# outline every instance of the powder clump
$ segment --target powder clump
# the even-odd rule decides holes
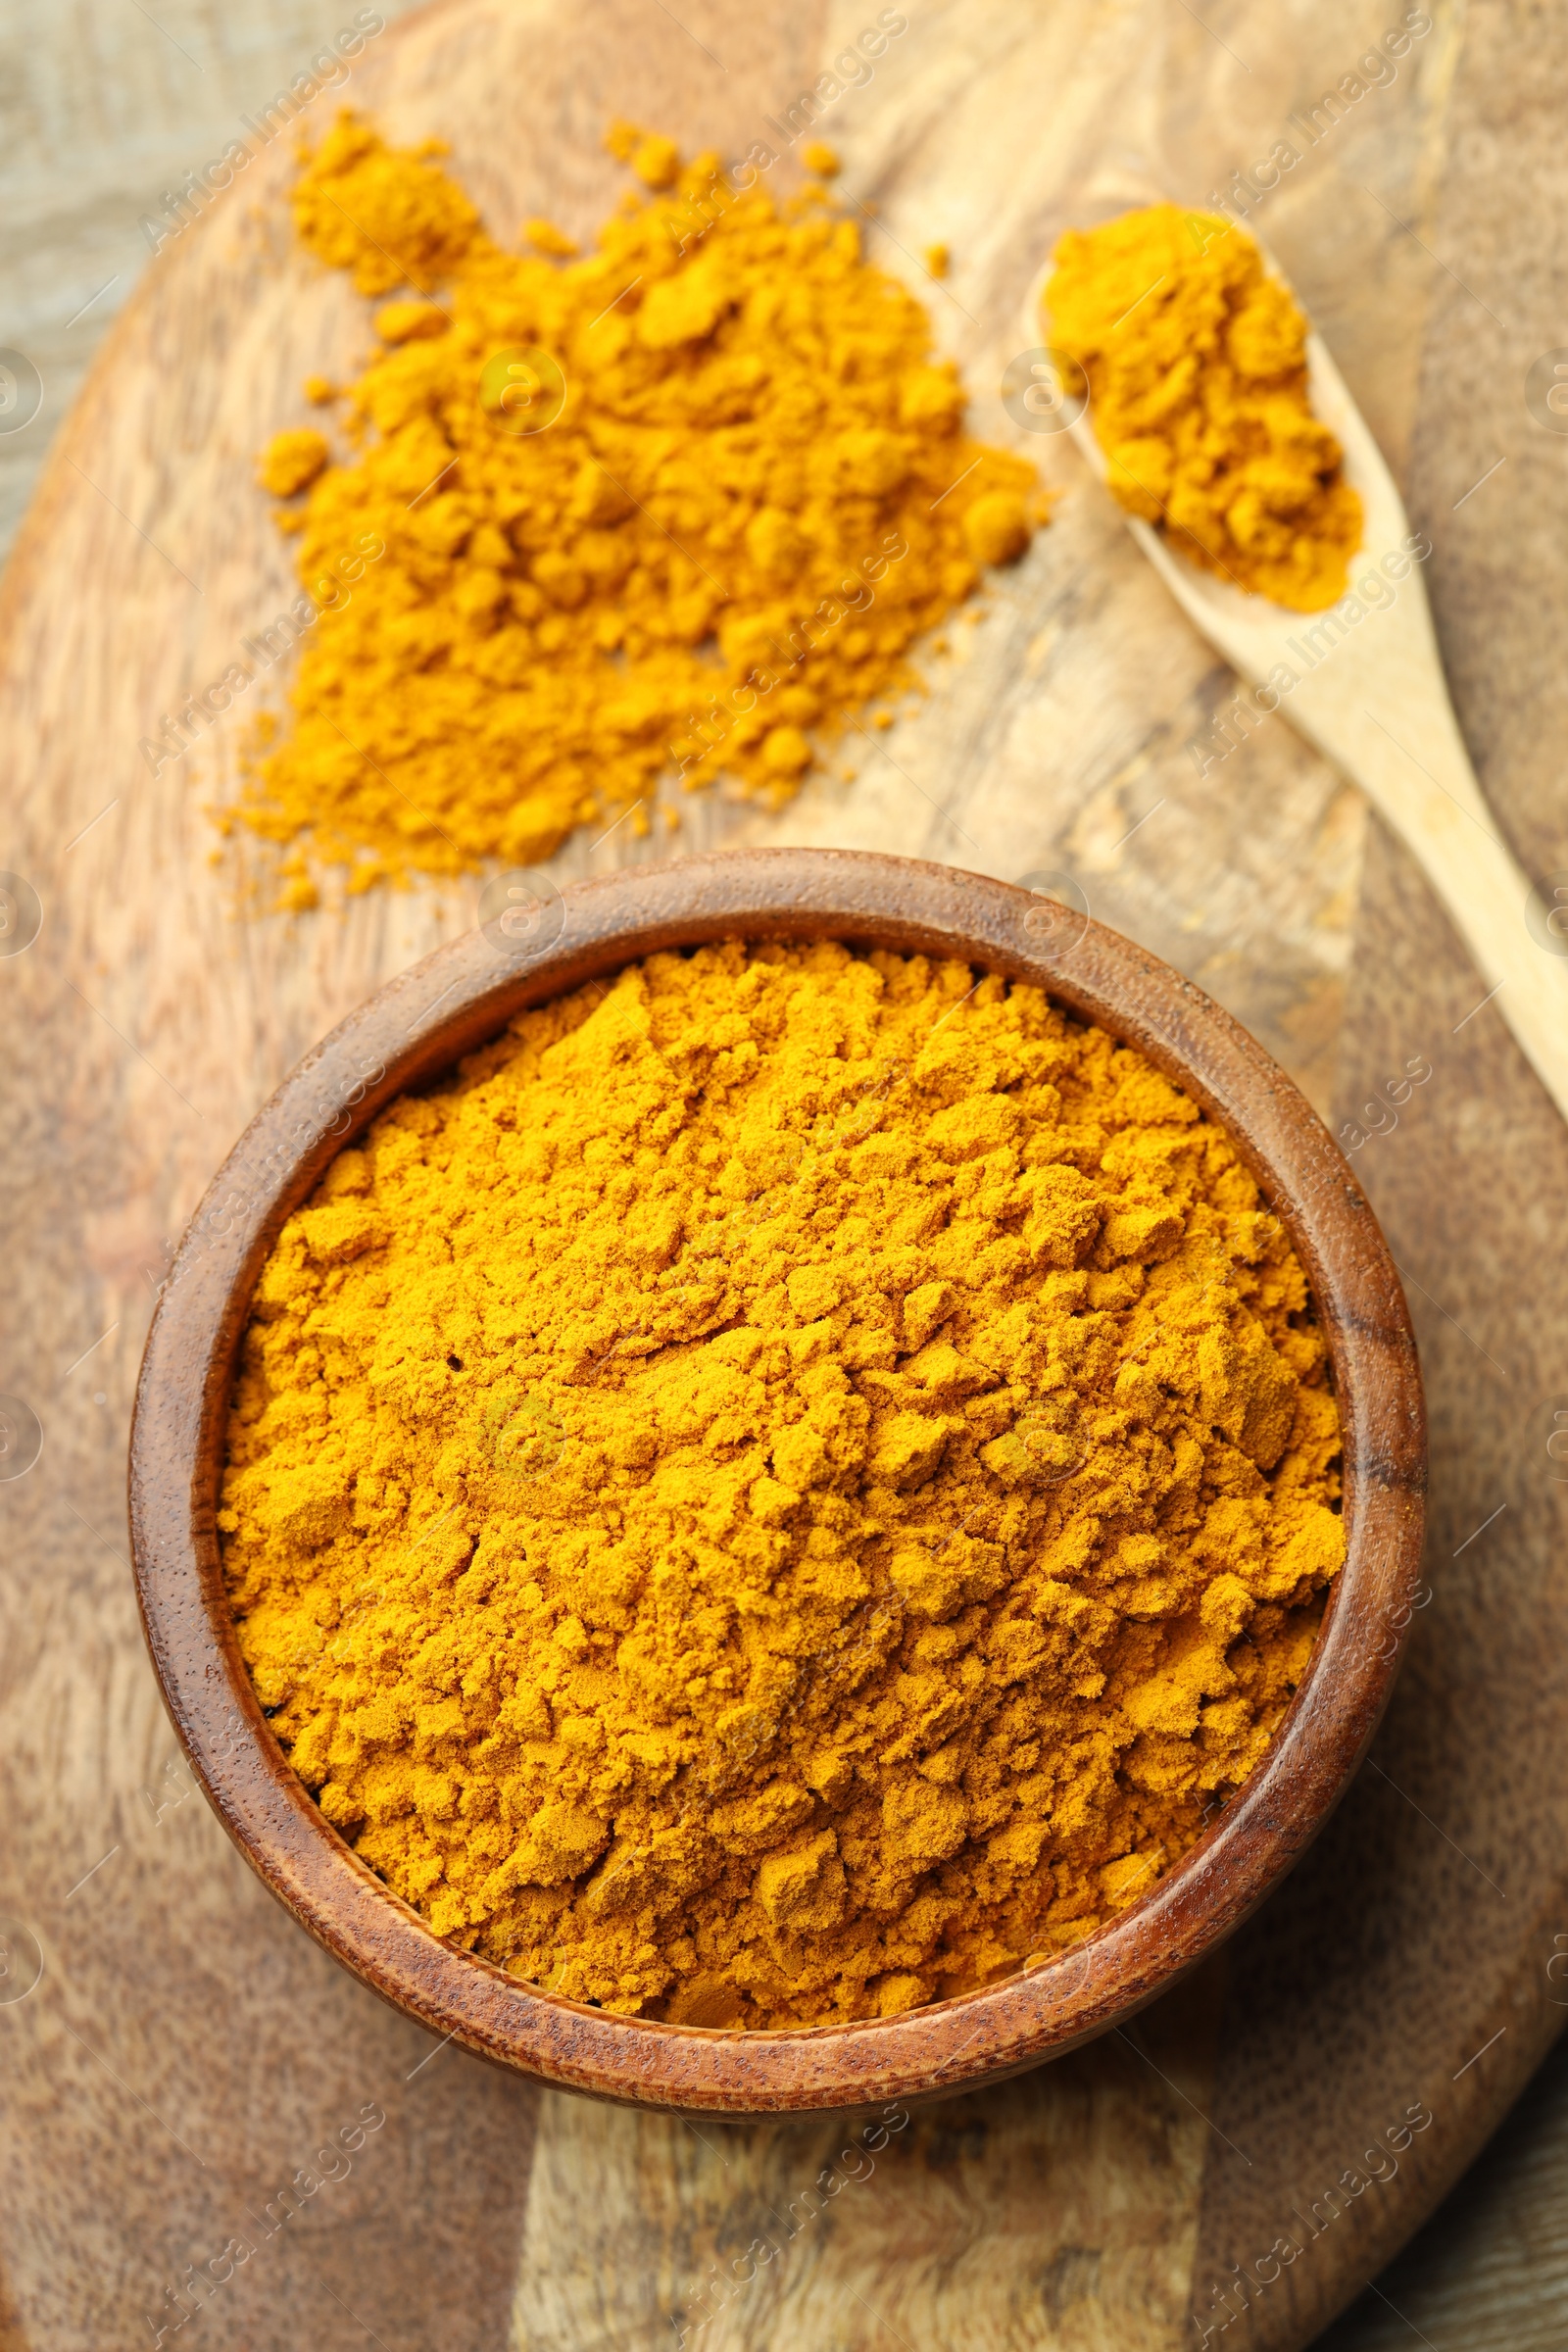
[[[531,1012],[429,1092],[393,1102],[285,1226],[257,1286],[231,1418],[220,1525],[243,1655],[287,1754],[330,1821],[441,1936],[583,2001],[695,2024],[771,2027],[884,2014],[996,1980],[1031,1955],[1064,1949],[1151,1888],[1259,1760],[1301,1674],[1342,1554],[1336,1409],[1301,1270],[1228,1137],[1149,1063],[1025,986],[916,956],[735,942],[649,960]]]
[[[289,498],[310,486],[329,463],[330,450],[323,434],[308,427],[277,433],[264,454],[258,467],[258,480],[273,496]]]
[[[1162,203],[1061,237],[1045,298],[1052,343],[1079,363],[1089,380],[1093,428],[1107,461],[1109,485],[1123,507],[1154,525],[1194,564],[1294,610],[1319,611],[1340,599],[1362,535],[1361,500],[1342,476],[1342,445],[1310,412],[1305,353],[1306,321],[1285,285],[1268,274],[1256,241],[1222,218]]]
[[[429,148],[400,153],[348,116],[324,137],[294,190],[294,216],[305,246],[375,298],[412,286],[375,315],[380,346],[347,388],[339,462],[308,474],[285,434],[265,461],[269,484],[305,491],[299,579],[311,594],[336,550],[374,532],[387,551],[352,597],[301,645],[288,731],[256,760],[237,816],[314,866],[343,866],[350,887],[549,858],[576,824],[646,808],[670,777],[691,790],[719,778],[772,806],[794,793],[816,753],[871,700],[914,683],[906,659],[914,640],[976,591],[985,565],[1015,561],[1047,510],[1029,464],[965,437],[956,368],[934,356],[928,314],[906,288],[862,258],[859,227],[817,191],[777,205],[750,164],[731,181],[710,153],[683,162],[671,141],[618,124],[609,143],[641,182],[580,259],[548,221],[529,221],[521,255],[498,247]]]

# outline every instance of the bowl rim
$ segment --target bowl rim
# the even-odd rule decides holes
[[[620,870],[559,890],[535,875],[520,882],[521,909],[448,943],[383,986],[308,1054],[248,1125],[193,1214],[157,1301],[137,1387],[128,1463],[132,1560],[144,1630],[167,1709],[203,1790],[241,1853],[294,1917],[368,1986],[435,2034],[538,2081],[624,2103],[718,2116],[860,2109],[878,2102],[943,2097],[1061,2054],[1127,2017],[1213,1950],[1293,1867],[1337,1804],[1371,1740],[1398,1669],[1420,1568],[1426,1422],[1413,1332],[1395,1264],[1370,1207],[1319,1115],[1259,1044],[1193,982],[1119,934],[1026,889],[957,868],[846,850],[746,848]],[[1032,984],[1144,1053],[1228,1129],[1301,1256],[1325,1331],[1342,1420],[1347,1550],[1308,1667],[1267,1753],[1210,1829],[1146,1896],[1075,1945],[983,1988],[891,2018],[791,2029],[723,2031],[619,2017],[533,1985],[441,1940],[327,1823],[280,1751],[241,1660],[220,1568],[216,1513],[234,1366],[255,1282],[277,1232],[335,1154],[395,1096],[456,1062],[525,1008],[658,951],[730,938],[823,938],[952,957]]]

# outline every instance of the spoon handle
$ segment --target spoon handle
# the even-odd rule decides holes
[[[1418,860],[1516,1039],[1564,1117],[1568,1117],[1568,895],[1558,906],[1532,893],[1479,788],[1451,709],[1420,583],[1415,580],[1409,619],[1412,624],[1375,648],[1375,662],[1352,660],[1325,665],[1322,680],[1305,678],[1291,699],[1291,714],[1302,731],[1361,788]]]
[[[1472,957],[1518,1043],[1564,1118],[1568,1120],[1568,889],[1558,902],[1532,893],[1478,784],[1449,698],[1417,550],[1431,545],[1412,531],[1396,485],[1327,352],[1314,334],[1308,341],[1315,406],[1339,436],[1365,511],[1366,550],[1350,567],[1352,595],[1327,613],[1303,614],[1247,596],[1194,568],[1143,520],[1128,516],[1129,528],[1187,614],[1254,691],[1272,679],[1288,683],[1274,706],[1363,791],[1416,858]],[[1073,434],[1103,465],[1085,418]]]

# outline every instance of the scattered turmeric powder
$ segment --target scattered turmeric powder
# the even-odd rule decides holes
[[[270,445],[257,471],[261,484],[274,496],[286,498],[297,494],[317,479],[329,462],[329,448],[323,434],[308,427],[277,434]]]
[[[671,769],[690,790],[723,773],[772,803],[793,794],[826,737],[876,695],[911,682],[905,659],[914,639],[976,589],[983,565],[1013,561],[1046,512],[1028,464],[965,438],[957,369],[933,359],[927,313],[905,287],[860,258],[858,227],[815,197],[778,208],[763,187],[731,185],[710,153],[683,165],[672,142],[619,125],[611,143],[653,195],[612,216],[584,259],[548,222],[529,221],[525,255],[500,249],[429,149],[400,153],[347,116],[323,139],[293,193],[300,237],[370,297],[414,287],[375,316],[381,348],[348,391],[347,430],[362,454],[309,473],[299,431],[277,437],[263,475],[280,495],[307,488],[299,575],[307,589],[354,536],[373,526],[388,552],[354,597],[301,650],[290,732],[259,761],[238,813],[259,833],[292,847],[293,872],[344,863],[351,885],[549,857],[574,826],[651,798]]]
[[[436,1933],[555,1989],[615,2010],[711,2026],[774,2027],[891,2013],[984,1983],[1081,1937],[1151,1888],[1261,1756],[1310,1652],[1325,1588],[1342,1563],[1337,1413],[1301,1269],[1227,1136],[1145,1060],[1027,987],[916,956],[736,943],[652,958],[523,1016],[431,1092],[393,1102],[285,1226],[257,1287],[230,1424],[220,1524],[241,1648],[276,1734],[326,1815]]]
[[[1343,477],[1341,444],[1310,411],[1304,347],[1307,323],[1284,284],[1267,274],[1256,241],[1225,219],[1161,203],[1060,239],[1046,298],[1051,342],[1080,363],[1089,380],[1093,428],[1107,460],[1109,485],[1124,508],[1156,526],[1195,564],[1297,611],[1318,611],[1342,597],[1362,534],[1362,503]]]

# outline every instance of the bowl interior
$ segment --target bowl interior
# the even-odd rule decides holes
[[[1419,1565],[1425,1430],[1413,1339],[1393,1261],[1348,1167],[1305,1100],[1252,1039],[1191,983],[1115,933],[1020,889],[948,868],[848,853],[744,851],[637,869],[522,902],[519,922],[463,937],[394,981],[328,1037],[257,1115],[194,1216],[171,1272],[146,1348],[132,1438],[130,1525],[146,1637],[176,1730],[214,1806],[251,1864],[308,1931],[373,1988],[436,2033],[537,2078],[611,2098],[720,2114],[854,2108],[881,2099],[944,2095],[1054,2056],[1129,2014],[1215,1947],[1278,1882],[1323,1824],[1366,1748],[1392,1686]],[[450,1066],[522,1009],[658,950],[732,937],[821,937],[954,957],[1042,986],[1069,1009],[1136,1047],[1226,1126],[1302,1259],[1327,1341],[1342,1424],[1348,1561],[1333,1585],[1307,1671],[1265,1757],[1206,1835],[1145,1896],[1074,1947],[972,1992],[888,2019],[763,2032],[721,2032],[613,2016],[547,1992],[440,1940],[326,1823],[276,1744],[241,1661],[219,1558],[216,1513],[234,1366],[255,1281],[279,1229],[333,1156],[395,1095]]]

